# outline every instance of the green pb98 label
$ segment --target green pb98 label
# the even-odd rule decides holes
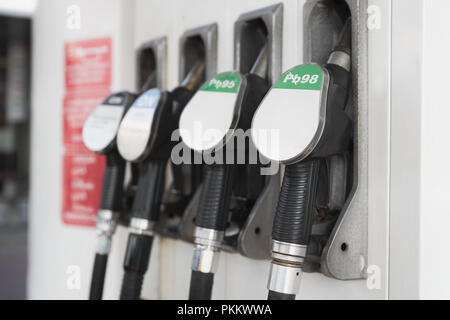
[[[218,75],[206,82],[200,90],[203,91],[223,92],[230,93],[237,93],[241,82],[241,78],[239,74],[234,72],[227,72]]]
[[[321,68],[315,65],[311,64],[307,64],[305,65],[301,65],[294,68],[285,73],[275,85],[275,88],[288,89],[316,90],[321,90],[322,86],[323,78],[323,72]]]

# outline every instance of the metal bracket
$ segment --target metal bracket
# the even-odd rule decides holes
[[[204,46],[205,62],[205,78],[208,79],[216,75],[217,71],[217,38],[218,40],[217,31],[217,25],[218,24],[214,23],[185,31],[181,37],[179,43],[180,50],[179,51],[179,81],[182,81],[189,71],[190,66],[189,65],[188,57],[186,56],[185,47],[189,40],[198,37],[202,40]]]
[[[281,3],[253,11],[240,15],[234,25],[234,68],[244,73],[249,72],[243,64],[242,53],[242,32],[246,24],[257,19],[261,19],[264,23],[267,30],[268,41],[270,45],[270,52],[268,78],[272,85],[282,73],[282,50],[283,28],[283,4]]]
[[[279,173],[267,177],[266,184],[259,197],[255,203],[243,227],[238,236],[237,249],[241,254],[249,258],[256,259],[270,259],[271,255],[271,238],[272,226],[275,213],[280,186],[280,177]],[[245,73],[250,66],[245,65],[242,58],[245,53],[242,45],[244,28],[253,21],[259,20],[263,22],[267,33],[267,41],[270,46],[268,76],[269,82],[273,84],[279,77],[282,71],[282,50],[283,28],[283,6],[281,3],[253,11],[240,15],[235,23],[234,30],[234,49],[235,54],[234,59],[235,69]],[[261,49],[257,48],[256,53]]]
[[[214,76],[217,72],[217,24],[214,23],[185,31],[180,39],[179,62],[179,75],[180,83],[185,77],[190,69],[199,59],[204,57],[205,61],[205,77],[204,81]],[[193,242],[194,223],[193,223],[198,205],[198,198],[200,194],[201,186],[199,186],[186,208],[182,217],[178,216],[169,216],[165,210],[162,210],[157,226],[158,233],[168,237],[175,238],[181,237],[184,241]]]
[[[166,37],[162,37],[157,39],[151,40],[142,44],[137,50],[137,70],[139,71],[141,69],[145,53],[148,49],[152,50],[154,61],[155,66],[157,74],[157,87],[161,90],[165,90],[167,87],[167,41]],[[138,71],[137,75],[137,84],[139,85],[142,80]],[[138,88],[138,92],[139,90],[142,88]]]
[[[184,214],[181,219],[181,222],[178,229],[178,233],[181,239],[187,242],[194,243],[194,236],[195,226],[194,222],[197,212],[200,200],[201,190],[202,192],[203,185],[200,185],[197,189],[194,195],[185,210]]]
[[[367,0],[346,0],[352,14],[352,38],[353,92],[355,133],[356,140],[354,144],[354,186],[331,235],[322,257],[322,266],[324,274],[343,280],[366,278],[368,239],[368,146],[368,124],[367,75],[368,56],[367,39],[366,14],[368,5]]]
[[[346,0],[352,17],[352,71],[353,93],[352,100],[354,111],[352,116],[355,124],[354,160],[353,169],[353,182],[352,189],[343,207],[336,223],[329,237],[321,256],[321,272],[327,276],[342,280],[359,279],[364,278],[367,261],[368,200],[367,135],[368,120],[367,115],[367,85],[366,81],[367,67],[367,35],[366,20],[367,0]],[[328,28],[322,24],[315,28],[310,24],[318,20],[313,18],[322,9],[322,14],[326,14],[332,24],[331,11],[327,11],[327,4],[318,0],[310,0],[305,4],[304,15],[305,44],[304,51],[305,60],[324,63],[324,59],[338,33],[322,32],[328,37],[319,37],[320,32],[316,28]]]
[[[238,237],[238,251],[244,256],[254,259],[271,259],[272,235],[272,227],[277,204],[280,185],[280,175],[278,174],[267,177],[268,181],[260,196],[251,211],[243,228]]]

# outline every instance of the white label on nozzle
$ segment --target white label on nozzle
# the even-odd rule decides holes
[[[114,141],[124,110],[124,105],[102,104],[94,109],[94,110],[87,119],[83,127],[82,134],[83,141],[86,147],[92,151],[97,152],[102,152]],[[112,96],[105,102],[108,103],[110,98],[111,99],[116,96]]]
[[[323,71],[318,65],[308,64],[296,67],[283,74],[280,79],[268,93],[255,113],[252,124],[252,139],[259,152],[267,158],[274,161],[285,162],[294,159],[303,153],[312,142],[318,130],[321,117],[321,98],[324,76]]]
[[[237,99],[242,82],[242,78],[240,74],[236,72],[227,72],[220,74],[206,82],[185,107],[181,115],[179,125],[181,138],[188,147],[197,151],[203,151],[210,150],[217,147],[221,147],[221,144],[233,124],[233,120],[236,106]]]
[[[154,113],[161,97],[161,92],[157,89],[151,89],[140,95],[130,108],[124,117],[120,125],[117,136],[117,141],[118,149],[123,158],[129,161],[137,161],[146,151],[150,137],[150,136]]]

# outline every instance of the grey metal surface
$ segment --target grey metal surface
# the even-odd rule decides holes
[[[109,210],[99,210],[97,214],[96,223],[96,229],[97,245],[96,252],[99,254],[109,254],[110,250],[111,250],[112,238],[116,230],[119,216],[120,213]]]
[[[208,25],[202,26],[192,29],[185,31],[181,37],[179,43],[180,47],[179,54],[179,81],[181,82],[189,71],[190,70],[186,70],[186,58],[183,51],[184,45],[188,38],[198,36],[201,38],[204,44],[205,54],[205,65],[206,63],[205,76],[207,80],[217,74],[217,48],[218,44],[217,35],[217,24],[213,23]]]
[[[248,21],[260,18],[265,23],[268,32],[269,52],[269,61],[268,78],[271,84],[281,75],[282,69],[282,50],[283,28],[283,6],[282,3],[242,14],[235,23],[234,30],[234,66],[236,70],[241,70],[241,60],[240,56],[241,48],[241,31],[244,24]]]
[[[179,231],[180,238],[185,241],[192,243],[194,242],[194,234],[196,226],[195,226],[194,222],[197,212],[200,199],[201,191],[203,186],[201,184],[197,189],[195,193],[190,202],[186,208],[178,229]]]
[[[272,227],[277,204],[280,186],[280,175],[278,174],[268,177],[269,181],[257,201],[254,205],[251,212],[238,237],[238,251],[245,256],[254,259],[271,259],[272,235]]]
[[[154,234],[154,227],[155,223],[152,221],[145,219],[140,218],[132,217],[130,221],[130,226],[129,224],[130,232],[137,234],[151,236],[155,235]]]
[[[302,275],[302,269],[300,264],[287,266],[287,265],[272,263],[271,264],[268,283],[267,288],[268,290],[285,294],[294,295],[299,292]]]
[[[137,61],[138,65],[137,66],[139,71],[139,66],[140,56],[143,50],[151,48],[155,56],[156,72],[157,72],[156,77],[157,88],[163,91],[167,89],[167,41],[166,37],[163,37],[148,41],[142,44],[137,50]],[[139,74],[137,76],[139,80]],[[138,92],[139,90],[142,88],[138,88]],[[137,83],[139,83],[138,79]]]
[[[368,205],[368,192],[367,188],[368,182],[368,157],[367,150],[368,136],[367,132],[368,126],[367,108],[368,104],[367,99],[367,31],[366,24],[367,0],[347,0],[352,16],[352,70],[354,114],[353,118],[355,125],[354,162],[354,184],[351,192],[331,234],[322,256],[321,268],[323,273],[328,276],[343,280],[358,279],[364,278],[367,265],[367,259]]]

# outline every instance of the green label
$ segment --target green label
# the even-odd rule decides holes
[[[200,90],[203,91],[223,92],[230,93],[237,93],[241,82],[241,78],[239,74],[234,72],[223,73],[218,75],[206,82]]]
[[[279,81],[275,84],[275,88],[292,89],[315,90],[321,90],[322,86],[323,78],[323,72],[321,68],[315,65],[309,64],[305,64],[296,67],[283,74]]]

